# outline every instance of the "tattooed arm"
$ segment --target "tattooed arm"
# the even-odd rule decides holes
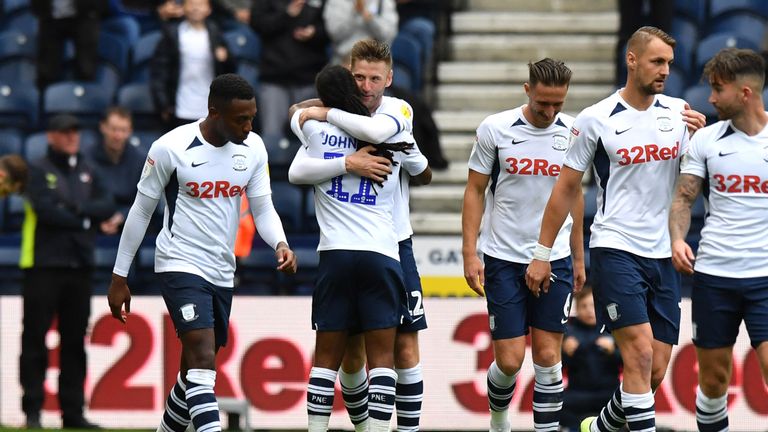
[[[703,178],[689,174],[681,174],[677,182],[675,194],[672,201],[669,217],[669,229],[672,251],[672,262],[677,271],[689,275],[693,273],[693,263],[695,259],[691,247],[684,241],[690,227],[691,213],[691,208],[697,197],[702,192]]]

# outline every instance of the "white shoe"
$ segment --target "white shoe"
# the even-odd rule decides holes
[[[491,423],[489,430],[489,432],[510,432],[511,430],[511,423],[507,421],[506,422],[498,424]]]

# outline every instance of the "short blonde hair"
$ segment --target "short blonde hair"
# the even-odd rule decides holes
[[[673,48],[676,46],[676,40],[664,31],[656,27],[650,26],[643,26],[634,32],[627,42],[627,50],[639,55],[643,52],[648,44],[656,37],[668,45]]]
[[[354,44],[350,53],[350,65],[354,66],[357,61],[380,62],[385,62],[388,67],[391,68],[393,61],[390,46],[385,42],[373,39],[364,39],[358,41]]]

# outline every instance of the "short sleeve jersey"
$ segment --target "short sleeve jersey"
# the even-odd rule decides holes
[[[392,213],[395,195],[399,186],[397,181],[390,181],[399,177],[400,165],[393,165],[390,180],[384,182],[382,186],[375,185],[370,180],[350,173],[335,177],[327,181],[314,185],[315,212],[320,228],[320,237],[317,251],[330,250],[356,250],[377,252],[399,261],[398,247],[394,227]],[[328,159],[341,157],[354,153],[357,149],[357,140],[339,128],[329,123],[310,120],[304,123],[303,128],[298,125],[299,111],[293,117],[291,123],[292,129],[306,147],[308,155],[315,158]],[[394,160],[402,163],[403,153],[395,152]]]
[[[215,285],[232,287],[235,267],[234,245],[238,224],[242,192],[251,198],[271,194],[267,165],[267,152],[260,137],[252,133],[240,144],[229,142],[221,147],[214,146],[203,139],[199,121],[178,127],[159,138],[151,147],[138,186],[140,192],[152,198],[166,197],[166,205],[162,229],[156,240],[155,272],[179,271],[195,274]]]
[[[421,173],[427,168],[428,164],[426,157],[421,153],[413,137],[413,111],[410,105],[401,99],[388,96],[384,96],[380,105],[374,114],[390,116],[398,126],[398,132],[386,142],[394,142],[404,141],[414,143],[414,149],[408,151],[409,154],[404,156],[398,190],[394,198],[393,218],[398,242],[407,239],[413,234],[410,218],[409,204],[410,196],[409,181],[411,176],[415,176]]]
[[[656,259],[671,257],[668,227],[668,213],[675,182],[679,171],[679,157],[685,152],[688,142],[688,131],[681,114],[685,101],[657,94],[649,109],[638,111],[625,102],[618,92],[582,111],[575,120],[570,139],[571,143],[563,164],[579,171],[586,171],[592,164],[597,184],[597,211],[591,229],[590,247],[603,247],[623,250],[643,257]]]
[[[722,121],[696,132],[691,141],[689,150],[682,158],[681,173],[693,175],[704,179],[704,195],[707,200],[707,212],[695,263],[695,271],[717,276],[735,278],[768,277],[768,237],[765,233],[765,228],[768,224],[768,126],[755,136],[749,136],[734,127],[731,121]]]
[[[544,210],[559,173],[568,144],[568,134],[574,118],[562,113],[558,114],[555,121],[548,128],[539,128],[530,124],[523,115],[523,106],[488,116],[478,127],[476,141],[469,159],[469,169],[491,177],[491,183],[487,194],[478,249],[484,253],[500,259],[518,263],[529,263],[533,256],[533,251],[537,242]],[[569,242],[572,220],[569,214],[556,238],[551,255],[552,261],[571,255]]]

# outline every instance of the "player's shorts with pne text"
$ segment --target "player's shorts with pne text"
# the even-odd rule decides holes
[[[161,292],[177,333],[180,336],[191,330],[210,328],[214,329],[216,347],[226,346],[233,293],[233,287],[222,287],[214,285],[199,276],[182,272],[164,272],[158,274],[162,282]]]
[[[376,252],[349,250],[330,250],[319,252],[318,276],[312,303],[312,326],[317,331],[365,331],[396,327],[400,324],[402,318],[405,290],[401,265],[397,260]]]
[[[613,330],[637,324],[650,323],[653,333],[654,339],[670,344],[678,344],[680,321],[680,275],[675,271],[670,258],[647,258],[622,250],[610,248],[590,248],[590,265],[596,316],[599,326],[604,325],[606,330]]]
[[[723,277],[694,272],[691,300],[692,300],[692,324],[694,345],[700,348],[720,348],[732,346],[736,341],[740,325],[743,319],[752,344],[755,348],[762,342],[768,340],[768,277],[740,278]]]
[[[529,290],[525,281],[525,274],[528,264],[516,263],[497,258],[484,254],[485,271],[485,290],[491,335],[494,340],[518,337],[527,334],[530,327],[552,332],[564,333],[570,311],[573,285],[572,261],[570,257],[557,260],[551,262],[552,279],[547,293],[542,292],[538,298]]]
[[[403,321],[398,328],[398,332],[413,332],[423,330],[428,327],[423,301],[423,293],[420,276],[414,257],[412,239],[408,238],[399,242],[399,250],[400,262],[403,272],[406,294],[406,301]]]

